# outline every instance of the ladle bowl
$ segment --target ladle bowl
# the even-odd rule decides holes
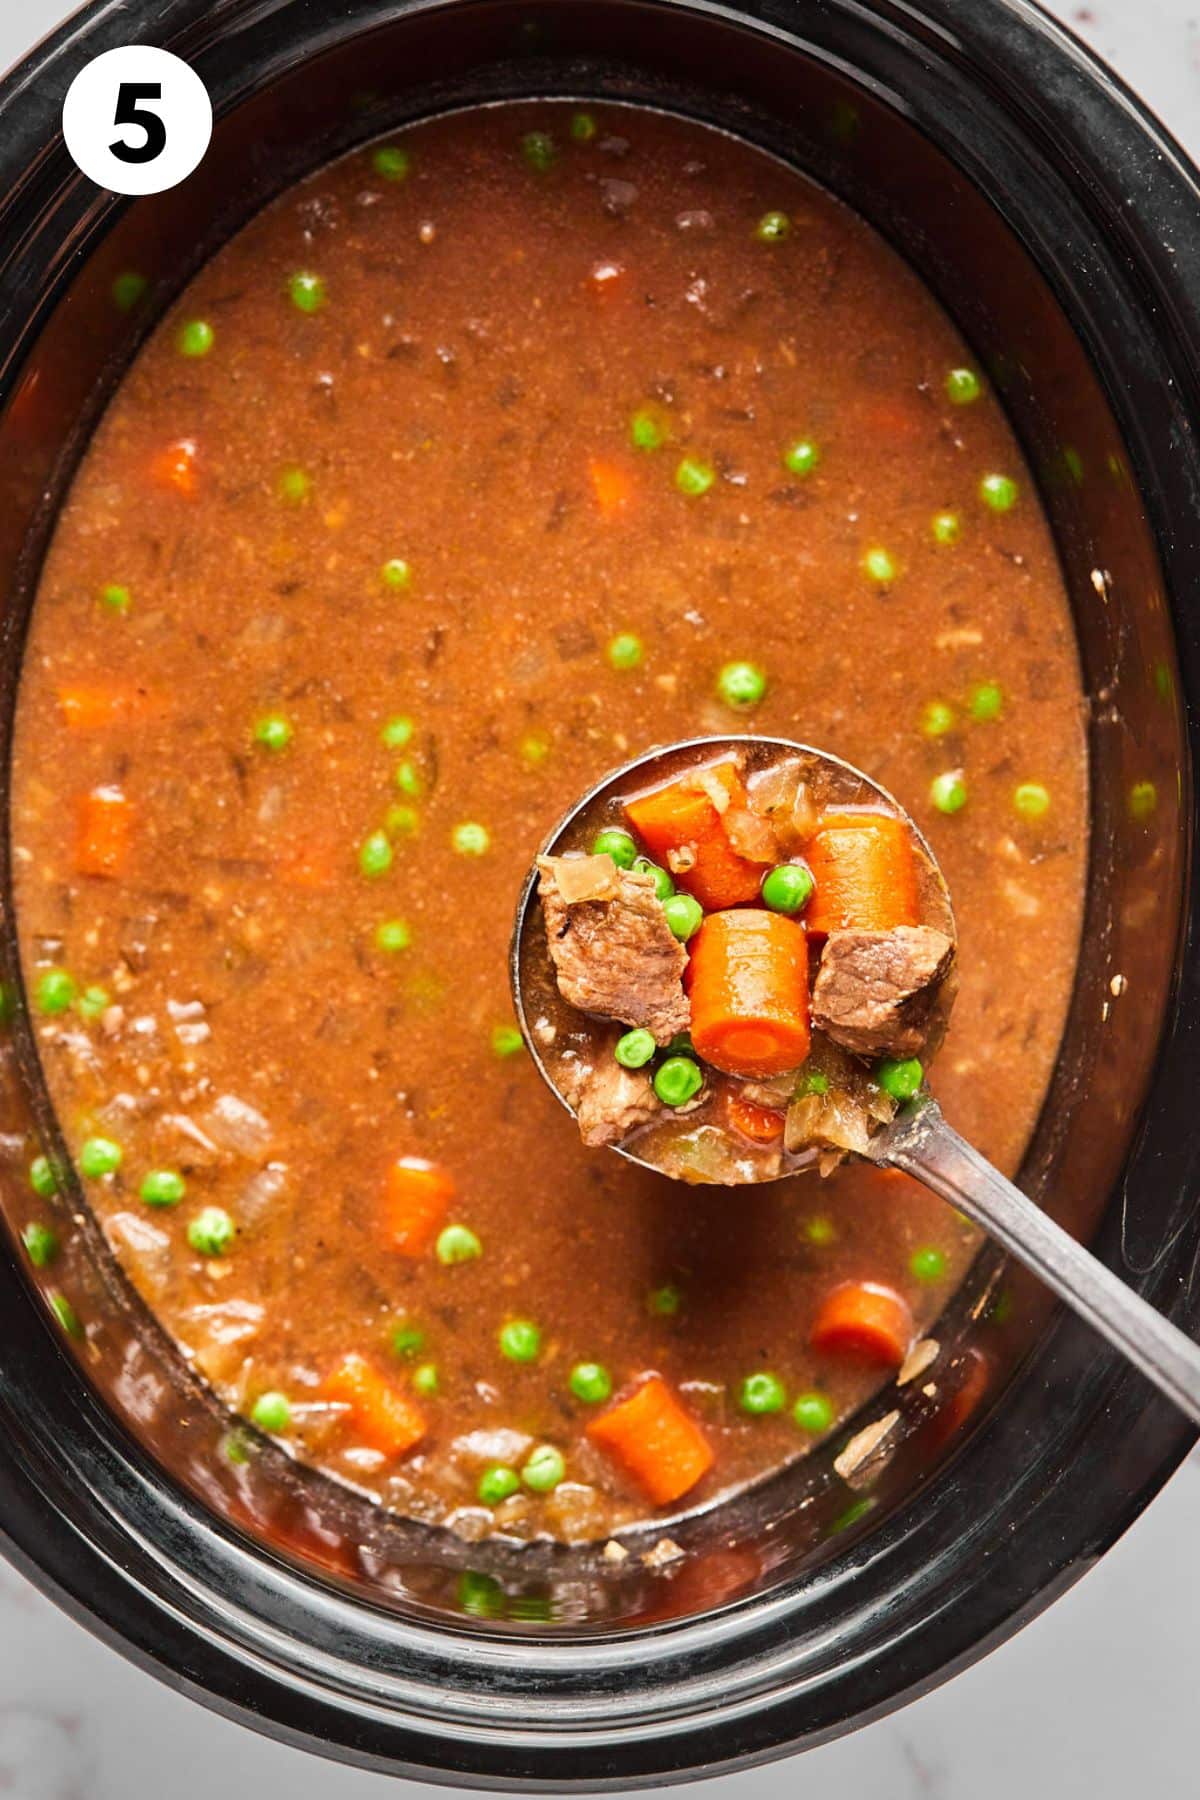
[[[931,846],[897,800],[883,785],[845,760],[825,750],[783,737],[743,733],[699,736],[653,746],[610,771],[584,793],[554,824],[539,847],[537,857],[554,855],[575,843],[580,823],[614,797],[627,796],[694,765],[700,767],[725,755],[772,752],[818,764],[838,795],[839,803],[879,806],[901,818],[912,833],[917,848],[938,886],[934,902],[950,936],[955,936],[950,895]],[[534,1064],[557,1100],[574,1117],[574,1109],[557,1083],[535,1031],[528,996],[540,980],[545,941],[539,916],[537,861],[536,857],[518,897],[509,954],[509,978],[515,1016]],[[608,1147],[628,1161],[661,1174],[661,1165],[637,1154],[637,1139]]]

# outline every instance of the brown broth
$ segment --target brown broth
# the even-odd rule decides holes
[[[652,743],[743,726],[826,746],[889,786],[927,834],[947,876],[960,930],[960,994],[934,1085],[952,1122],[1004,1169],[1015,1169],[1042,1102],[1073,977],[1087,846],[1082,698],[1067,603],[1035,489],[994,398],[950,404],[944,381],[971,357],[922,284],[858,218],[765,155],[693,124],[601,106],[594,140],[573,143],[564,108],[495,107],[413,129],[407,180],[382,180],[364,150],[282,196],[204,268],[134,365],[96,435],[59,523],[32,620],[15,746],[14,841],[24,971],[33,997],[48,966],[109,990],[113,1009],[37,1016],[38,1046],[68,1145],[100,1133],[121,1143],[122,1167],[85,1188],[140,1293],[233,1408],[280,1388],[292,1399],[295,1451],[401,1510],[461,1529],[595,1538],[645,1513],[644,1501],[580,1435],[589,1415],[566,1382],[576,1359],[604,1361],[617,1384],[659,1368],[707,1429],[718,1459],[688,1507],[760,1477],[811,1444],[787,1413],[747,1418],[735,1402],[743,1376],[771,1368],[793,1394],[818,1386],[843,1418],[869,1397],[878,1375],[816,1361],[806,1347],[813,1308],[846,1277],[890,1282],[929,1328],[976,1250],[975,1235],[913,1182],[857,1167],[731,1196],[683,1187],[586,1150],[524,1055],[497,1056],[492,1032],[510,1025],[505,952],[519,886],[547,826],[608,768]],[[321,1400],[325,1370],[352,1349],[406,1387],[413,1367],[389,1350],[392,1325],[417,1320],[440,1376],[424,1442],[404,1460],[380,1460]],[[385,1170],[402,1153],[444,1164],[483,1256],[455,1267],[396,1256],[378,1228]],[[76,873],[77,796],[118,786],[133,814],[128,859],[118,879]],[[480,1468],[542,1439],[562,1448],[569,1477],[557,1494],[477,1507]],[[732,657],[762,665],[770,686],[753,715],[733,715],[715,696],[716,673]],[[416,809],[385,875],[364,878],[357,852],[395,803]],[[237,1096],[267,1122],[250,1155],[212,1137],[218,1097]],[[185,1230],[205,1205],[226,1207],[239,1229],[228,1255],[195,1255]],[[60,695],[119,690],[134,698],[107,723],[69,723]],[[495,1334],[512,1315],[541,1324],[536,1363],[506,1362]],[[181,439],[195,444],[193,495],[165,486],[155,459]],[[151,1210],[137,1196],[149,1168],[184,1172],[183,1204]],[[963,770],[970,799],[953,817],[930,804],[933,776]],[[630,416],[648,407],[669,437],[653,452],[630,446]],[[711,464],[714,486],[691,498],[673,480],[682,455]],[[987,472],[1015,477],[1018,504],[996,514],[979,497]],[[288,298],[296,271],[321,275],[326,303],[309,315]],[[801,435],[820,444],[817,470],[794,478],[781,452]],[[280,713],[294,734],[278,753],[254,743],[255,720]],[[924,1244],[945,1253],[945,1278],[922,1286],[908,1260]],[[180,326],[202,318],[216,333],[207,356],[180,354]],[[605,647],[626,631],[645,646],[637,668],[610,668]],[[552,132],[557,158],[539,171],[521,153],[528,130]],[[629,497],[605,514],[588,470],[598,460]],[[1044,818],[1022,817],[1013,790],[1031,780],[1049,791]],[[373,935],[391,917],[411,926],[411,947],[385,955]],[[1004,692],[998,718],[973,719],[969,696],[984,681]],[[487,826],[486,854],[460,855],[451,834],[464,821]],[[881,587],[861,567],[871,546],[887,547],[898,574]],[[396,714],[415,721],[407,750],[384,748],[380,726]],[[791,218],[785,240],[760,242],[754,224],[772,208]],[[945,736],[920,729],[929,700],[954,708]],[[962,521],[956,543],[936,543],[930,521],[949,509]],[[380,579],[389,558],[411,566],[405,590]],[[311,485],[289,503],[279,482],[298,467]],[[670,1284],[681,1304],[664,1317],[647,1297]],[[110,583],[130,590],[126,614],[100,599]],[[395,786],[400,762],[414,765],[416,797]]]

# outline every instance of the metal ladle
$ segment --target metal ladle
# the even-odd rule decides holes
[[[947,1123],[935,1099],[923,1093],[873,1136],[868,1161],[905,1171],[980,1225],[1134,1365],[1200,1427],[1200,1348],[1043,1212]],[[822,761],[841,783],[857,780],[864,795],[881,800],[910,826],[935,871],[938,867],[921,833],[891,794],[840,758],[788,740],[737,736],[686,740],[653,749],[623,764],[581,797],[550,833],[538,854],[551,854],[572,841],[577,821],[605,800],[653,785],[654,778],[688,753],[741,753],[760,745]],[[574,1112],[552,1078],[530,1026],[525,1005],[525,981],[539,946],[536,868],[526,880],[518,902],[510,952],[510,976],[515,1014],[535,1065],[563,1106]],[[624,1145],[612,1147],[628,1160],[663,1173]]]

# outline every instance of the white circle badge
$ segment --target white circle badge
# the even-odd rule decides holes
[[[205,85],[185,61],[166,51],[141,44],[112,49],[87,64],[72,81],[63,106],[63,131],[68,150],[81,171],[100,186],[125,195],[144,195],[166,191],[181,182],[198,166],[208,146],[212,130],[212,107]]]

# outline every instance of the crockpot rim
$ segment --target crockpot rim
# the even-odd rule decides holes
[[[98,0],[45,39],[0,84],[0,120],[14,103],[28,101],[31,88],[58,62],[78,63],[104,43],[105,29],[116,24],[121,43],[152,35],[158,42],[220,23],[243,9],[236,0],[210,7],[204,0],[165,0],[156,10],[153,33],[132,24],[122,0]],[[879,14],[918,13],[924,18],[939,14],[961,26],[964,16],[974,15],[977,25],[984,10],[994,14],[998,30],[1007,16],[1016,25],[1037,27],[1043,51],[1055,40],[1072,54],[1077,72],[1090,77],[1096,104],[1117,105],[1133,127],[1168,149],[1171,167],[1158,170],[1159,182],[1180,184],[1179,202],[1186,192],[1193,212],[1200,201],[1200,178],[1149,111],[1071,33],[1024,0],[920,0],[917,8],[882,6]],[[1194,1436],[1188,1428],[1151,1406],[1164,1444],[1154,1474],[1129,1495],[1122,1513],[1109,1519],[1104,1529],[1062,1557],[1043,1583],[1023,1596],[985,1642],[976,1641],[949,1662],[944,1661],[852,1721],[858,1724],[919,1693],[976,1657],[1043,1606],[1125,1529],[1183,1456]],[[236,1686],[245,1684],[246,1669],[235,1663],[223,1683],[190,1672],[204,1659],[187,1655],[187,1630],[171,1664],[142,1646],[136,1658],[232,1716],[243,1718],[303,1746],[345,1756],[345,1743],[323,1745],[295,1721],[298,1709],[259,1707],[249,1712],[230,1697]],[[677,1778],[745,1764],[792,1747],[790,1740],[737,1744],[737,1722],[728,1718],[706,1725],[703,1735],[713,1740],[714,1759],[698,1769],[689,1754],[684,1767],[621,1771],[623,1784]],[[86,1623],[130,1654],[135,1634],[96,1616],[80,1596],[78,1575],[68,1591],[29,1550],[32,1515],[22,1531],[4,1531],[11,1552],[31,1576]],[[19,162],[23,171],[36,165],[30,142],[54,127],[57,103],[36,102],[11,135],[0,133],[0,192],[4,191],[3,174]],[[769,1595],[699,1621],[670,1628],[668,1635],[681,1640],[703,1633],[710,1621],[754,1610],[761,1616],[780,1607],[780,1597]],[[764,8],[705,5],[702,0],[667,0],[683,9],[753,27]],[[367,1766],[397,1768],[435,1779],[453,1780],[462,1771],[364,1754],[355,1758]],[[1189,319],[1193,342],[1200,341],[1196,301],[1186,291],[1175,294],[1173,332],[1178,339],[1181,318]],[[559,1786],[563,1777],[521,1772],[525,1786]],[[266,0],[256,10],[259,15],[286,10],[289,0]],[[348,34],[378,23],[378,8],[373,18],[347,20]],[[27,1485],[31,1474],[18,1456],[5,1458],[5,1474],[18,1466]],[[1171,291],[1169,262],[1156,269],[1159,290]],[[471,1764],[471,1779],[478,1783],[499,1779],[490,1771]],[[895,1529],[910,1509],[905,1504],[880,1530]],[[576,1786],[606,1786],[609,1781],[594,1776],[570,1782]],[[808,1741],[819,1742],[846,1727],[840,1726],[816,1733]],[[854,0],[837,0],[843,10],[851,10]]]

